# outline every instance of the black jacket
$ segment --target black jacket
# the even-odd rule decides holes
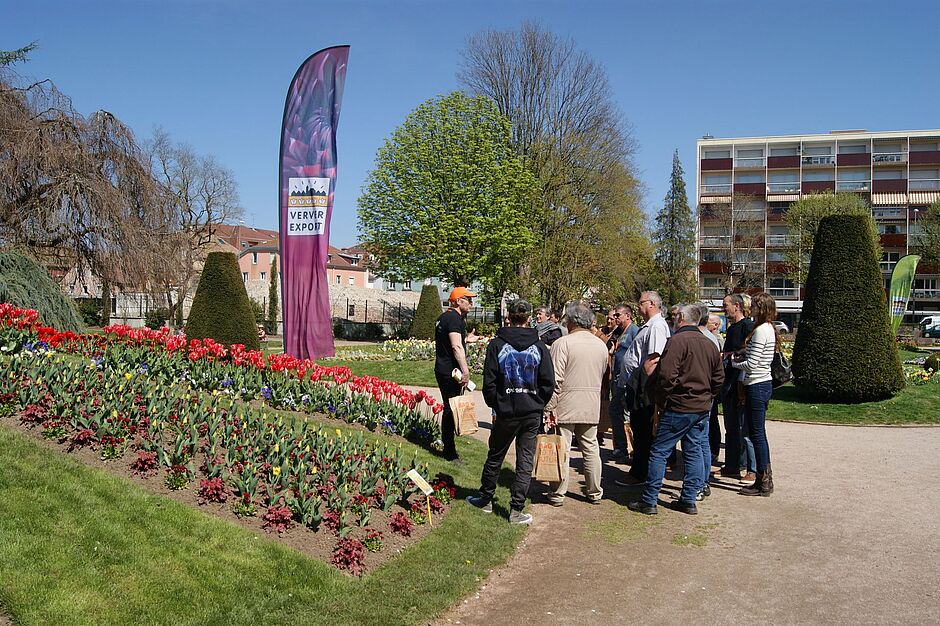
[[[488,346],[485,358],[483,392],[486,404],[493,409],[498,417],[526,417],[541,416],[545,405],[551,397],[554,390],[555,378],[551,356],[545,344],[540,341],[536,329],[519,327],[502,327]]]

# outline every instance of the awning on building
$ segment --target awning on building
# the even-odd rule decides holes
[[[907,193],[872,193],[872,205],[891,205],[893,206],[907,204]]]
[[[796,201],[800,199],[800,194],[796,193],[797,194],[783,194],[767,195],[767,202],[773,202]]]
[[[910,198],[909,202],[912,204],[930,204],[940,199],[940,192],[936,191],[916,191],[909,194]]]
[[[700,204],[727,204],[731,202],[731,196],[702,196],[700,200]]]

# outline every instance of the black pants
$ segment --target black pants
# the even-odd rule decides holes
[[[501,466],[511,444],[514,440],[516,444],[516,467],[515,478],[511,487],[510,508],[520,512],[524,507],[532,473],[537,434],[542,421],[541,416],[519,417],[510,417],[495,417],[489,439],[489,451],[482,473],[480,495],[484,502],[489,502],[494,495]]]
[[[631,426],[633,433],[634,452],[632,465],[629,473],[635,478],[646,481],[648,472],[650,451],[652,440],[652,419],[654,407],[650,406],[639,410],[631,412]]]
[[[746,466],[744,439],[746,435],[744,423],[744,409],[739,405],[738,386],[735,381],[723,392],[722,399],[723,418],[725,429],[725,462],[724,471],[733,473],[740,470]]]
[[[721,434],[718,415],[719,411],[719,401],[717,397],[713,400],[710,417],[709,428],[709,443],[712,459],[707,459],[709,466],[719,458],[721,443]]]
[[[450,376],[444,376],[436,374],[437,383],[442,395],[442,399],[444,407],[442,415],[441,424],[443,448],[443,456],[449,459],[456,458],[457,454],[455,444],[455,432],[454,419],[449,402],[450,398],[461,395],[462,390],[462,386]]]

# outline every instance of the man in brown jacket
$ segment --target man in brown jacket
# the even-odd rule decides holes
[[[585,494],[591,503],[599,505],[603,492],[600,485],[601,477],[601,464],[597,437],[602,381],[607,372],[608,354],[606,343],[590,332],[595,320],[593,311],[584,302],[572,302],[566,308],[568,334],[555,341],[550,348],[555,376],[555,392],[545,407],[547,428],[558,425],[565,442],[565,450],[570,449],[573,436],[577,438],[578,446],[584,458]],[[568,467],[563,468],[561,482],[552,484],[553,493],[549,494],[549,502],[555,506],[562,506],[568,487]]]
[[[724,376],[720,355],[711,342],[698,329],[700,310],[695,304],[681,306],[677,314],[676,331],[668,341],[661,356],[650,355],[645,365],[650,373],[647,391],[661,411],[651,448],[647,481],[640,500],[627,503],[630,510],[650,515],[657,513],[657,503],[665,471],[666,460],[678,441],[682,441],[685,472],[681,494],[673,509],[689,514],[697,514],[696,496],[702,489],[707,478],[704,469],[703,448],[713,399],[720,390]]]

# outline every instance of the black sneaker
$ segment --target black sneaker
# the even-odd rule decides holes
[[[679,500],[670,504],[670,508],[679,512],[691,515],[697,515],[698,511],[696,506],[694,502],[686,502]]]
[[[630,501],[627,505],[629,510],[647,515],[655,515],[658,513],[657,506],[648,504],[642,501]]]
[[[703,488],[702,492],[705,497],[707,497],[711,495],[711,491],[710,486],[707,482]]]

